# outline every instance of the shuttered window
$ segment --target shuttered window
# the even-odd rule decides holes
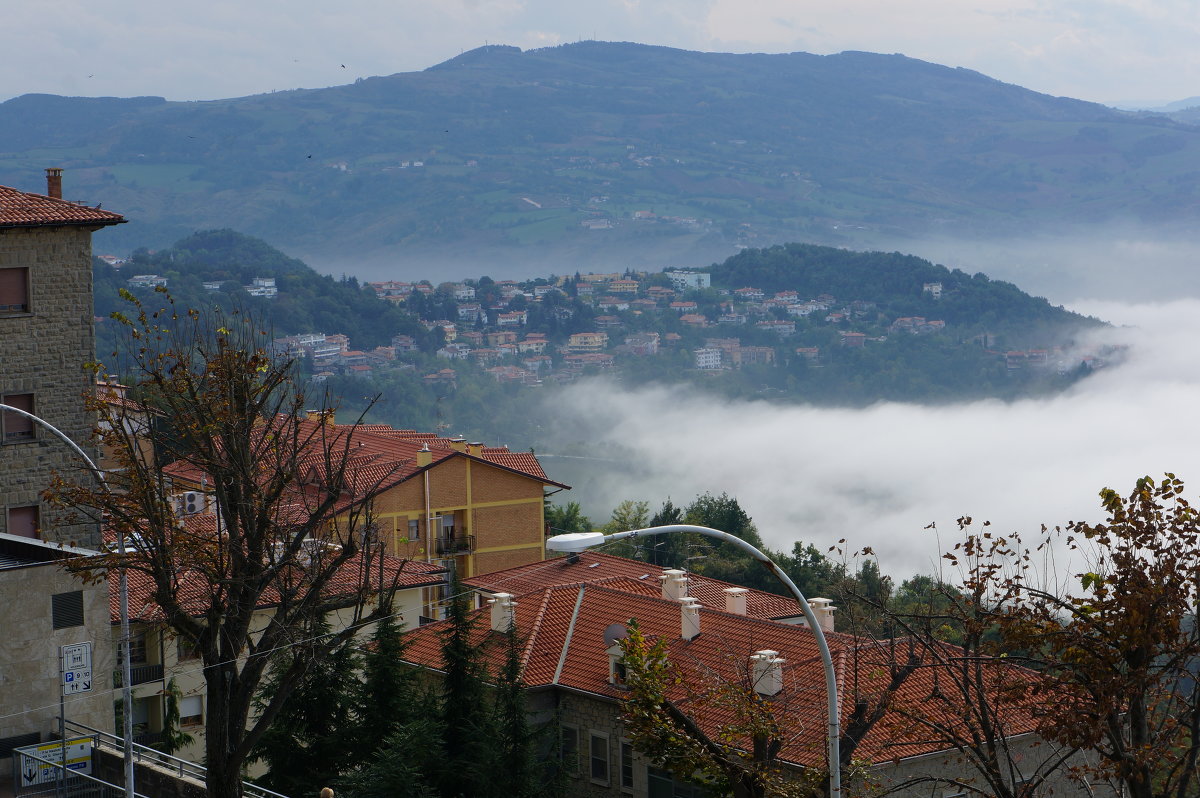
[[[52,595],[52,621],[54,630],[84,625],[83,591],[72,591]]]
[[[0,414],[0,425],[3,435],[2,442],[14,442],[26,440],[32,440],[35,436],[35,424],[32,419],[10,411],[5,411]],[[35,413],[34,408],[34,394],[9,394],[0,397],[0,403],[19,409],[31,414]]]
[[[0,315],[11,314],[20,314],[29,312],[28,268],[20,267],[18,268],[0,268]]]
[[[10,507],[7,512],[7,534],[31,538],[39,538],[38,528],[39,524],[38,505]]]

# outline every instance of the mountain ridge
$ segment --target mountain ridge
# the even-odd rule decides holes
[[[703,53],[630,43],[582,42],[524,51],[499,44],[472,50],[421,71],[360,79],[352,84],[182,104],[157,98],[70,98],[27,94],[0,104],[0,182],[30,190],[43,165],[66,167],[69,194],[118,208],[140,228],[106,233],[108,246],[164,245],[197,229],[237,227],[330,270],[415,269],[433,260],[461,272],[607,267],[617,262],[638,267],[711,263],[743,248],[796,240],[867,248],[899,238],[951,231],[965,235],[1025,235],[1042,228],[1105,224],[1121,219],[1185,230],[1200,207],[1200,129],[1160,116],[1122,112],[1094,103],[1045,95],[971,71],[894,55],[849,51],[832,55]]]

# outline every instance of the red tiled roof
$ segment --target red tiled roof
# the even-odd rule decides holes
[[[650,595],[661,595],[661,576],[665,568],[644,562],[595,551],[585,551],[574,557],[561,557],[477,576],[462,581],[464,585],[491,593],[504,592],[519,594],[554,586],[607,581],[619,577],[624,578],[611,584],[615,589],[628,589],[632,583],[648,586],[646,590],[635,590]],[[747,593],[747,614],[751,617],[777,620],[803,616],[794,599],[751,588]],[[741,586],[689,572],[687,590],[688,595],[700,601],[703,606],[722,610],[726,607],[724,589]]]
[[[383,565],[384,577],[395,582],[401,590],[443,584],[445,569],[428,563],[385,556]],[[162,609],[154,601],[154,582],[148,574],[133,567],[127,571],[130,619],[147,623],[158,623],[164,620]],[[177,574],[176,593],[185,609],[195,615],[205,613],[213,597],[210,591],[211,585],[207,577],[195,571],[185,571]],[[363,554],[358,554],[346,561],[330,581],[327,590],[330,596],[351,595],[357,590],[362,578]],[[215,516],[207,515],[185,516],[188,533],[195,535],[212,535],[215,531]],[[110,597],[110,619],[113,624],[119,623],[119,572],[115,568],[108,573]],[[272,607],[278,599],[277,588],[268,588],[262,595],[259,607],[263,609]],[[106,533],[106,541],[115,548],[115,539],[111,533]],[[372,566],[373,578],[377,578],[379,566],[377,562]]]
[[[122,216],[112,212],[38,194],[23,192],[13,188],[0,185],[0,228],[73,225],[92,226],[103,226],[119,224],[128,221]]]
[[[570,486],[549,479],[534,454],[526,452],[511,452],[505,447],[481,447],[478,455],[453,449],[451,440],[428,433],[394,429],[385,425],[330,425],[323,430],[319,421],[298,421],[297,439],[310,441],[313,449],[312,468],[320,472],[326,464],[326,459],[315,450],[325,447],[335,454],[346,445],[348,435],[351,442],[352,458],[348,465],[348,474],[354,495],[361,497],[405,481],[423,472],[425,467],[417,465],[417,453],[425,446],[431,451],[431,468],[452,457],[463,457],[501,468],[555,487],[566,488]],[[188,463],[177,461],[162,469],[167,475],[199,483],[202,473]]]
[[[553,586],[518,596],[515,614],[516,631],[524,640],[523,679],[528,688],[559,686],[618,702],[626,693],[608,682],[609,666],[604,637],[607,627],[636,618],[644,635],[667,640],[667,658],[681,673],[687,686],[702,691],[707,684],[744,680],[750,654],[762,650],[776,651],[784,660],[784,690],[769,700],[785,741],[780,759],[802,766],[823,767],[827,703],[824,674],[814,636],[808,628],[737,615],[705,607],[700,612],[700,635],[689,641],[680,637],[680,603],[617,588],[613,583]],[[860,640],[845,634],[827,635],[835,664],[843,729],[855,707],[855,698],[877,699],[889,680],[893,651],[884,643]],[[867,733],[855,756],[879,763],[946,750],[951,746],[907,724],[898,712],[890,712]],[[935,702],[933,695],[954,694],[947,665],[928,664],[912,673],[897,694],[899,704],[926,712],[945,723],[956,724],[963,711],[953,702]],[[409,632],[405,660],[426,668],[441,669],[441,635],[449,625],[441,621]],[[506,637],[490,630],[489,608],[477,610],[473,642],[496,672],[506,655]],[[1002,718],[1008,735],[1030,732],[1034,725],[1029,711],[1009,705]],[[679,686],[670,696],[707,727],[721,720],[715,709],[687,704],[686,686]],[[1023,670],[996,659],[994,671],[1022,677]]]

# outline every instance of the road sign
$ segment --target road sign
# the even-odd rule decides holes
[[[90,670],[92,663],[92,642],[85,642],[76,644],[62,646],[63,667],[64,671],[84,669]]]
[[[91,691],[93,682],[92,673],[92,655],[91,642],[75,644],[62,646],[61,653],[62,693],[65,696]]]
[[[58,741],[32,746],[27,746],[14,749],[14,753],[19,754],[19,775],[22,786],[53,783],[57,780],[59,768],[57,765],[63,761],[63,743]],[[93,741],[89,736],[65,741],[66,768],[74,773],[92,774],[92,749]]]

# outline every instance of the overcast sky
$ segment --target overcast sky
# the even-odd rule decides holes
[[[419,70],[486,43],[505,43],[527,49],[587,39],[649,43],[702,51],[831,53],[850,50],[898,53],[951,66],[962,66],[1042,92],[1110,103],[1139,100],[1150,105],[1200,95],[1200,18],[1191,0],[849,0],[590,0],[581,3],[558,0],[255,0],[207,0],[201,4],[153,0],[54,0],[7,4],[0,32],[0,100],[31,92],[79,96],[159,95],[174,100],[226,98],[299,87],[314,88],[351,82],[356,78]]]

